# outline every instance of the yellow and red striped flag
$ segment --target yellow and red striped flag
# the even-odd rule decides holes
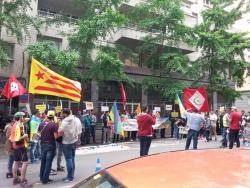
[[[35,94],[39,94],[56,96],[71,99],[75,101],[79,102],[81,98],[81,86],[80,82],[74,81],[60,75],[49,69],[33,58],[32,59],[30,75],[29,92],[30,93]]]

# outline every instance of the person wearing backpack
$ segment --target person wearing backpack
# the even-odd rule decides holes
[[[25,122],[24,115],[26,115],[22,112],[16,112],[14,116],[15,121],[13,126],[11,130],[11,140],[13,148],[14,161],[12,169],[13,177],[13,185],[19,184],[19,182],[21,186],[24,187],[28,185],[28,182],[26,178],[25,179],[28,163],[28,159],[27,150],[28,144],[27,142],[28,138],[28,134],[25,133],[24,122]],[[22,162],[21,177],[21,179],[19,179],[17,175],[18,167],[18,166],[20,162]]]
[[[56,140],[58,136],[57,131],[58,131],[58,127],[56,123],[54,122],[55,112],[51,111],[48,111],[47,117],[48,119],[40,124],[38,128],[38,133],[40,134],[41,148],[42,154],[41,158],[40,175],[40,181],[44,184],[46,184],[51,182],[54,180],[49,179],[49,177],[51,170],[53,160],[56,154]]]

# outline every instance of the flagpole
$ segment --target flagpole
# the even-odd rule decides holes
[[[9,115],[11,115],[12,107],[12,98],[10,98],[10,102],[9,111]]]

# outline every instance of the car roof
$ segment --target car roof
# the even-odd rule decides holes
[[[106,169],[107,172],[126,187],[134,187],[138,188],[157,187],[157,188],[164,187],[193,187],[191,188],[209,187],[214,188],[223,186],[224,187],[250,187],[250,149],[235,149],[231,150],[225,149],[208,149],[206,150],[168,152],[135,159],[116,165]]]

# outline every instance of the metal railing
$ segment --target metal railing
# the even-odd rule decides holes
[[[38,15],[41,17],[52,19],[54,19],[62,17],[62,18],[66,16],[64,15],[52,12],[42,10],[38,10]],[[69,23],[73,23],[77,22],[78,18],[74,16],[67,15],[66,17],[69,19]]]

